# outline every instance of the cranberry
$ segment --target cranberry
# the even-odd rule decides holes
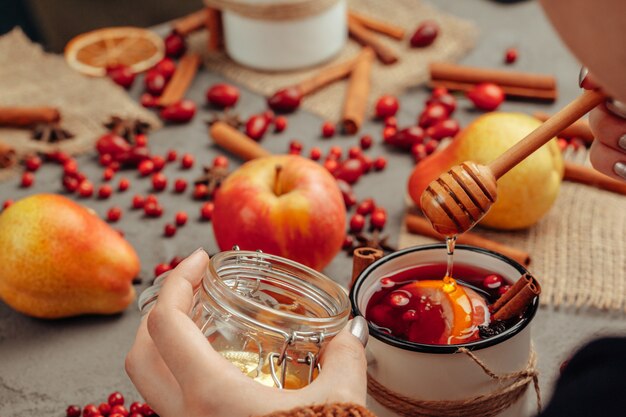
[[[352,146],[354,147],[350,147],[348,151],[348,157],[351,158],[357,159],[358,158],[362,155],[362,150],[361,148],[357,146]]]
[[[149,70],[144,79],[144,84],[146,92],[154,96],[160,96],[163,92],[167,84],[167,80],[164,75],[154,70]]]
[[[507,292],[511,287],[510,285],[504,285],[499,288],[498,289],[498,294],[501,296]]]
[[[298,154],[300,154],[303,148],[303,146],[301,142],[297,140],[291,140],[289,144],[289,151]]]
[[[452,119],[447,119],[438,122],[431,126],[427,128],[426,133],[430,138],[437,140],[437,141],[447,137],[453,137],[459,132],[460,128],[459,124],[456,120]]]
[[[240,97],[240,93],[238,88],[229,84],[223,83],[217,83],[208,88],[206,92],[206,98],[208,102],[212,105],[222,108],[231,107],[235,105]]]
[[[317,147],[315,147],[311,149],[310,154],[310,159],[314,161],[318,161],[321,157],[322,153],[321,149]]]
[[[254,140],[257,141],[261,140],[268,128],[270,123],[269,124],[268,118],[261,114],[257,114],[251,116],[247,121],[245,127],[245,131],[248,136]]]
[[[31,156],[30,156],[25,159],[24,164],[27,170],[33,172],[37,171],[41,166],[42,162],[41,158],[35,155]]]
[[[184,169],[189,169],[193,167],[194,163],[194,159],[193,155],[187,153],[182,156],[181,161],[181,167]]]
[[[355,195],[350,184],[343,180],[337,179],[337,184],[342,194],[343,199],[346,207],[348,209],[356,204],[357,200]]]
[[[142,405],[142,413],[144,417],[151,417],[157,415],[147,403]]]
[[[518,52],[516,48],[508,48],[505,52],[505,63],[510,64],[515,63],[518,57]]]
[[[346,235],[344,238],[343,244],[342,245],[342,249],[347,249],[352,248],[352,247],[354,243],[354,238],[350,235]]]
[[[445,87],[434,87],[431,93],[431,99],[436,99],[442,96],[442,95],[446,95],[449,94],[449,90]]]
[[[279,90],[266,100],[269,107],[273,110],[277,112],[289,113],[295,111],[299,107],[302,97],[301,91],[296,87],[290,87],[283,89]]]
[[[186,223],[188,219],[188,216],[186,212],[182,211],[178,212],[177,212],[175,216],[175,221],[176,225],[180,226],[184,226]]]
[[[447,94],[438,94],[437,96],[431,95],[431,97],[427,100],[426,105],[429,106],[436,103],[443,105],[446,109],[449,117],[455,110],[457,106],[457,102],[455,98],[451,94],[445,93]]]
[[[376,208],[375,208],[371,215],[370,222],[372,228],[377,229],[383,229],[385,225],[387,218],[387,214],[385,210],[385,209],[378,207]]]
[[[361,215],[365,216],[373,212],[376,207],[375,204],[374,200],[372,198],[368,198],[359,203],[359,204],[356,209],[356,212]]]
[[[116,155],[116,162],[131,166],[136,166],[142,161],[150,159],[150,153],[148,147],[138,146],[134,146],[127,152],[120,154]]]
[[[365,217],[357,213],[357,214],[352,215],[352,216],[349,223],[350,231],[354,233],[358,233],[362,231],[365,225]]]
[[[338,168],[339,166],[339,164],[336,159],[327,159],[323,164],[326,169],[333,175]]]
[[[407,321],[414,321],[418,319],[419,317],[416,311],[411,309],[410,310],[406,310],[402,315],[402,320]]]
[[[167,184],[167,179],[165,175],[161,173],[155,173],[157,174],[153,174],[151,180],[153,189],[156,191],[162,191],[166,188]]]
[[[377,101],[375,107],[375,111],[376,117],[383,119],[389,117],[394,116],[397,112],[399,108],[399,103],[397,98],[393,96],[389,95],[382,95]]]
[[[383,134],[382,132],[383,139],[385,142],[387,141],[397,133],[397,128],[394,126],[388,126],[383,129]]]
[[[70,159],[63,164],[63,167],[64,175],[73,175],[77,173],[78,171],[78,165],[76,161],[72,159]]]
[[[361,161],[364,174],[369,173],[373,166],[373,162],[372,159],[368,156],[364,154],[362,154],[357,158]]]
[[[425,136],[424,130],[420,127],[416,126],[410,126],[412,127],[405,128],[398,131],[392,136],[385,140],[386,143],[390,145],[405,149],[409,149],[416,144],[423,143]]]
[[[134,402],[130,405],[129,410],[129,411],[132,415],[132,413],[141,413],[143,404],[139,402]]]
[[[414,158],[415,162],[417,163],[421,161],[425,158],[426,158],[428,154],[425,145],[421,143],[416,143],[411,149],[411,153]]]
[[[497,109],[504,100],[505,96],[504,92],[501,87],[493,83],[482,83],[475,86],[467,93],[467,97],[474,103],[475,107],[482,110],[491,111]]]
[[[329,156],[333,156],[335,160],[336,159],[340,159],[342,155],[342,151],[341,147],[337,146],[332,146],[329,150]]]
[[[396,128],[397,126],[397,118],[393,116],[389,116],[391,117],[386,117],[384,120],[384,126],[387,127],[392,127]]]
[[[351,158],[342,162],[334,173],[334,176],[338,179],[343,180],[350,184],[356,183],[363,174],[363,166],[362,162],[358,159]]]
[[[168,223],[164,227],[164,235],[167,237],[171,237],[175,235],[177,230],[176,226]]]
[[[335,135],[335,126],[332,122],[326,121],[322,126],[322,136],[325,138],[329,138]]]
[[[140,195],[134,195],[132,201],[132,207],[135,209],[139,209],[143,208],[145,203],[145,199]]]
[[[438,103],[434,103],[429,105],[423,110],[418,119],[418,125],[423,128],[427,128],[435,124],[440,121],[447,119],[449,115],[447,108],[442,104]]]
[[[99,157],[99,164],[104,167],[110,166],[110,165],[113,161],[113,157],[109,154],[101,154]]]
[[[176,32],[172,32],[165,37],[164,41],[165,49],[165,53],[168,57],[175,58],[179,58],[185,53],[187,48],[185,38]]]
[[[174,183],[174,191],[177,193],[182,193],[186,190],[187,186],[187,182],[185,179],[179,178],[180,179],[176,179]]]
[[[111,196],[112,192],[112,188],[109,184],[104,184],[99,187],[98,192],[98,198],[103,199],[107,199]]]
[[[130,181],[126,178],[122,178],[119,180],[118,187],[118,191],[122,192],[127,190],[128,189],[130,185]]]
[[[146,176],[154,172],[154,165],[153,161],[148,159],[148,160],[141,161],[138,166],[138,170],[141,176]]]
[[[95,417],[99,415],[100,414],[98,408],[93,404],[87,404],[83,409],[83,416],[86,417]]]
[[[197,200],[201,200],[207,198],[209,195],[209,193],[207,185],[203,184],[197,184],[194,186],[193,197],[193,198]]]
[[[111,155],[114,160],[117,155],[130,151],[131,145],[122,137],[114,133],[106,133],[99,138],[96,143],[96,149],[100,155],[107,154]]]
[[[61,151],[52,151],[54,152],[50,152],[45,155],[48,160],[61,164],[65,163],[66,161],[70,159],[69,155]]]
[[[200,215],[201,219],[206,220],[211,220],[214,210],[214,203],[210,202],[206,202],[201,206]]]
[[[267,119],[268,123],[272,123],[274,122],[275,114],[272,110],[266,110],[263,114],[263,116]]]
[[[410,43],[411,47],[425,47],[431,45],[437,37],[439,32],[439,25],[433,21],[423,21],[418,27],[410,39]]]
[[[154,273],[155,277],[157,277],[170,270],[173,269],[169,264],[164,263],[160,263],[155,266]]]
[[[163,209],[158,202],[150,201],[146,201],[143,208],[144,209],[144,213],[149,217],[160,217],[163,213]]]
[[[153,68],[153,70],[161,74],[168,80],[173,76],[176,70],[176,64],[172,59],[168,57],[164,57],[163,59],[156,64]]]
[[[140,103],[143,107],[148,108],[153,108],[158,106],[158,97],[149,93],[143,93],[140,97]]]
[[[385,169],[387,162],[385,158],[381,156],[380,156],[376,158],[373,163],[373,166],[376,171],[381,171]]]
[[[370,148],[373,144],[373,140],[371,136],[372,135],[363,135],[360,139],[359,141],[361,149],[366,150]]]
[[[501,276],[494,274],[493,274],[486,276],[483,280],[482,285],[486,288],[492,290],[497,289],[501,287],[503,283],[503,280]]]
[[[78,187],[78,194],[82,197],[86,197],[84,198],[90,197],[93,195],[94,189],[93,185],[90,181],[86,180],[85,180],[81,182],[80,183]]]
[[[401,307],[406,306],[409,302],[410,301],[408,297],[402,292],[397,291],[391,294],[388,300],[390,305],[393,307]]]
[[[126,89],[129,89],[132,85],[135,79],[135,74],[130,67],[123,65],[117,65],[106,69],[107,76],[117,84]]]
[[[279,133],[285,130],[287,127],[288,121],[287,123],[287,118],[283,116],[279,116],[275,118],[274,123],[274,129],[276,133]]]
[[[118,207],[113,207],[108,210],[107,215],[107,220],[110,222],[117,222],[122,216],[122,210]]]
[[[160,115],[161,118],[166,121],[176,123],[185,123],[190,121],[194,116],[196,112],[196,104],[192,101],[187,99],[183,99],[183,100],[166,107],[161,110]]]
[[[79,406],[75,405],[71,405],[67,407],[66,412],[66,417],[80,417],[81,413],[81,409]]]
[[[228,168],[229,164],[229,163],[228,159],[224,156],[220,155],[214,158],[212,162],[212,166],[218,168]]]
[[[153,164],[153,172],[160,172],[164,167],[166,162],[164,158],[162,156],[156,155],[152,156],[151,160]]]
[[[32,186],[34,182],[35,177],[33,173],[31,172],[24,172],[21,178],[21,184],[20,182],[21,187],[26,188],[28,188]]]
[[[103,173],[103,180],[106,181],[110,181],[113,177],[116,171],[111,168],[106,168]]]
[[[5,200],[2,207],[3,209],[4,210],[11,206],[14,202],[14,201],[10,199],[6,199],[8,200]]]
[[[128,417],[129,413],[127,409],[121,404],[115,404],[117,405],[112,405],[111,412],[111,416],[118,414],[124,417]]]
[[[435,140],[430,140],[424,145],[427,156],[428,155],[432,154],[437,148],[439,144],[439,142]]]
[[[177,158],[177,154],[176,150],[169,150],[167,153],[166,157],[166,161],[169,162],[174,162]]]

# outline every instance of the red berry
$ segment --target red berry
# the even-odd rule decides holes
[[[117,222],[122,216],[122,210],[118,207],[113,207],[108,210],[107,215],[107,220],[110,222]]]
[[[303,148],[303,146],[301,142],[297,140],[291,140],[289,144],[289,152],[293,154],[300,154]]]
[[[368,198],[359,203],[359,204],[356,209],[356,212],[361,215],[365,216],[373,212],[376,207],[374,200],[372,198]]]
[[[27,171],[22,174],[21,181],[21,187],[26,188],[28,188],[32,186],[34,182],[35,177],[33,173]]]
[[[151,158],[151,160],[153,163],[154,169],[153,167],[153,172],[157,172],[161,171],[164,167],[166,162],[164,158],[162,156],[156,155]]]
[[[326,121],[322,126],[322,136],[325,138],[329,138],[335,135],[335,126],[332,122]]]
[[[246,135],[256,141],[261,140],[264,135],[269,127],[270,123],[268,119],[265,115],[261,114],[252,115],[247,121],[245,127]]]
[[[449,90],[445,87],[434,87],[431,93],[431,99],[436,99],[443,95],[445,95],[449,94]]]
[[[287,127],[288,121],[287,123],[287,118],[283,116],[279,116],[274,119],[274,128],[275,132],[279,133],[285,130]]]
[[[412,127],[405,128],[398,131],[392,136],[385,140],[385,143],[401,148],[405,149],[409,149],[416,144],[420,144],[423,143],[425,136],[424,130],[417,126],[410,126]]]
[[[449,137],[453,137],[459,132],[460,128],[459,124],[456,120],[452,119],[447,119],[438,122],[431,126],[427,128],[426,133],[429,137],[438,141],[444,138]]]
[[[176,70],[176,64],[172,59],[168,57],[164,57],[163,59],[156,64],[153,68],[153,70],[161,74],[168,80],[172,77]]]
[[[158,106],[158,97],[149,93],[143,93],[140,97],[140,104],[144,107],[149,108],[153,108]]]
[[[229,84],[223,83],[215,84],[207,89],[206,94],[207,101],[212,105],[223,108],[227,107],[231,107],[235,105],[239,98],[240,94],[238,88]]]
[[[158,202],[150,201],[145,201],[143,209],[144,209],[144,213],[149,217],[159,217],[163,214],[163,210],[162,206],[160,206]]]
[[[81,409],[79,406],[75,405],[71,405],[67,407],[66,412],[66,417],[80,417],[81,413]]]
[[[439,28],[438,24],[432,21],[423,21],[418,27],[412,36],[410,40],[410,45],[413,47],[425,47],[431,45],[437,37],[439,32]]]
[[[123,395],[119,392],[114,392],[109,395],[108,400],[107,402],[112,406],[119,405],[123,405],[124,403],[124,399]]]
[[[118,414],[124,417],[128,417],[129,413],[127,409],[121,404],[116,404],[118,405],[112,405],[110,417],[115,415]]]
[[[563,151],[567,148],[568,144],[568,143],[567,139],[563,138],[559,138],[557,139],[557,143],[558,145],[560,150]]]
[[[434,96],[434,91],[432,96],[426,101],[426,105],[429,106],[436,103],[444,106],[447,110],[448,116],[452,114],[456,109],[457,103],[455,97],[448,93],[444,94],[439,94],[436,96]]]
[[[346,207],[348,209],[353,206],[356,202],[356,197],[350,184],[343,180],[339,179],[336,182],[342,194],[343,199]]]
[[[403,292],[398,291],[391,294],[389,298],[389,304],[393,307],[402,307],[408,304],[410,300],[409,299]]]
[[[341,163],[334,173],[334,176],[338,179],[343,180],[350,184],[355,184],[363,174],[363,166],[362,162],[358,159],[351,159],[346,160]]]
[[[106,133],[99,138],[96,143],[96,149],[100,155],[106,154],[110,154],[115,160],[118,155],[125,153],[130,152],[131,146],[124,138],[114,133]]]
[[[138,170],[141,176],[146,176],[154,172],[154,164],[151,160],[147,159],[140,162],[138,166]]]
[[[372,146],[373,142],[371,135],[365,135],[361,137],[359,143],[360,143],[360,147],[364,150],[366,150],[370,148]]]
[[[194,164],[194,159],[193,155],[187,153],[182,156],[181,161],[181,167],[184,169],[190,169]]]
[[[201,207],[200,213],[201,219],[206,220],[211,220],[214,210],[214,203],[212,202],[205,202]]]
[[[329,150],[329,155],[335,156],[334,157],[334,159],[340,159],[342,155],[342,151],[341,147],[337,146],[332,146]]]
[[[396,128],[397,126],[397,121],[396,117],[392,116],[388,117],[387,116],[384,120],[384,126],[387,127],[392,127]]]
[[[375,208],[371,215],[370,222],[372,228],[377,229],[383,229],[385,225],[387,218],[387,214],[385,210],[385,209],[378,207],[376,208]]]
[[[397,128],[394,126],[388,126],[383,129],[383,135],[382,133],[383,139],[386,142],[392,138],[397,132]]]
[[[113,156],[112,158],[111,154],[101,154],[99,157],[99,164],[104,167],[106,167],[110,165],[113,161]]]
[[[201,200],[207,198],[209,195],[208,189],[207,185],[203,184],[197,184],[194,186],[193,197],[193,198],[197,200]]]
[[[474,103],[475,107],[482,110],[491,111],[497,109],[504,100],[505,96],[504,92],[501,87],[493,83],[482,83],[475,86],[467,93],[467,97]]]
[[[347,249],[352,247],[354,242],[354,238],[350,235],[347,235],[344,237],[344,241],[342,245],[342,249]]]
[[[411,153],[414,158],[415,162],[417,163],[421,161],[425,158],[426,158],[428,154],[425,145],[421,143],[416,143],[411,149]]]
[[[176,150],[169,150],[167,153],[166,158],[167,162],[174,162],[177,158],[177,154]]]
[[[410,310],[406,310],[401,316],[403,320],[408,321],[414,321],[418,319],[418,315],[416,311],[411,309]]]
[[[122,192],[127,190],[129,188],[130,184],[129,180],[126,178],[122,178],[119,180],[118,187],[118,191]]]
[[[11,206],[14,202],[14,201],[10,199],[6,199],[8,200],[5,200],[2,207],[3,209],[4,210]]]
[[[174,183],[174,189],[176,193],[182,193],[186,190],[187,186],[187,182],[185,179],[179,178],[180,179],[176,179]]]
[[[380,156],[376,158],[373,163],[373,166],[376,171],[381,171],[385,169],[387,162],[385,158],[381,156]]]
[[[98,408],[93,404],[87,404],[83,409],[83,417],[96,417],[100,415]]]
[[[163,92],[166,86],[167,82],[166,77],[162,74],[154,70],[151,70],[146,73],[144,80],[145,91],[153,96],[160,96]]]
[[[146,402],[142,407],[142,413],[144,417],[151,417],[156,415],[156,414],[152,409]]]
[[[518,52],[516,48],[508,48],[505,52],[505,63],[510,64],[515,63],[518,57]]]
[[[175,235],[176,233],[176,226],[168,223],[164,227],[164,235],[167,237],[171,237]]]
[[[334,159],[327,159],[323,164],[326,169],[332,174],[338,169],[339,165],[339,163]]]
[[[492,275],[488,275],[484,278],[482,283],[483,287],[488,288],[486,289],[492,290],[497,289],[501,287],[503,283],[503,280],[501,276],[494,274],[490,274]]]
[[[165,189],[167,185],[167,179],[165,175],[161,173],[157,173],[153,175],[151,179],[153,188],[156,191],[161,191]]]
[[[63,164],[63,171],[65,175],[72,175],[77,173],[78,171],[78,165],[76,161],[72,159],[70,159]]]
[[[85,180],[81,182],[80,183],[78,187],[78,194],[82,197],[90,197],[93,195],[94,189],[93,185],[90,181],[86,180]]]
[[[98,406],[98,410],[101,415],[106,417],[107,415],[108,417],[111,412],[111,405],[107,403],[102,403]]]
[[[185,38],[181,35],[175,32],[172,32],[166,36],[164,40],[165,49],[165,53],[168,57],[175,58],[179,58],[185,53],[187,48]]]
[[[300,104],[302,97],[300,89],[296,87],[291,87],[279,90],[266,100],[269,107],[273,110],[277,112],[281,112],[285,113],[292,112],[298,108]]]
[[[145,201],[144,197],[143,197],[140,195],[135,195],[132,200],[132,207],[135,209],[139,209],[144,207]]]
[[[399,103],[397,98],[393,96],[389,95],[382,95],[377,101],[375,107],[375,111],[376,117],[383,119],[388,117],[395,116],[399,108]]]
[[[216,167],[223,168],[228,168],[229,164],[229,163],[228,159],[224,156],[220,155],[213,159],[212,166],[218,168]]]
[[[511,287],[510,285],[504,285],[499,288],[498,289],[498,294],[501,296],[508,291]]]
[[[41,158],[35,155],[26,158],[24,162],[25,166],[28,171],[34,172],[38,170],[41,166],[42,162]]]
[[[356,233],[360,232],[363,230],[365,223],[365,217],[357,213],[357,214],[352,215],[351,219],[350,220],[350,231]]]
[[[103,199],[107,199],[111,196],[112,192],[112,188],[109,184],[104,184],[103,186],[102,184],[98,190],[98,198]]]
[[[164,263],[160,263],[155,266],[154,273],[155,277],[157,277],[170,270],[173,269],[169,264]]]
[[[435,140],[431,140],[426,143],[425,144],[425,150],[427,155],[429,155],[433,153],[437,148],[439,144],[439,142]]]
[[[196,112],[196,105],[192,100],[184,99],[161,109],[160,116],[163,120],[174,123],[185,123],[190,121],[194,116]]]
[[[423,110],[418,119],[418,126],[424,129],[448,118],[449,114],[447,108],[442,104],[438,103],[434,103],[429,105]]]
[[[184,260],[184,258],[178,256],[174,256],[170,261],[169,265],[173,268],[174,268]]]
[[[106,168],[103,173],[103,180],[106,181],[110,181],[113,177],[116,171],[111,168]]]
[[[350,147],[348,151],[348,157],[351,158],[359,158],[362,154],[362,150],[361,148],[357,146],[352,146],[354,147]]]
[[[180,226],[184,226],[186,223],[188,219],[188,216],[186,212],[180,211],[181,212],[177,212],[175,216],[175,221],[176,225]]]
[[[364,174],[368,173],[372,169],[373,163],[372,159],[368,156],[363,154],[357,158],[361,161]]]
[[[131,68],[127,66],[123,65],[117,65],[113,67],[107,68],[106,72],[108,77],[116,83],[126,89],[129,89],[132,85],[135,79],[135,74]]]
[[[141,415],[143,403],[139,402],[134,402],[130,405],[129,410],[129,411],[132,415],[132,413],[140,413]]]
[[[55,152],[50,152],[45,155],[48,160],[61,164],[65,163],[66,161],[70,159],[69,155],[63,152],[59,151],[53,151]]]
[[[321,158],[322,152],[320,148],[316,147],[315,147],[311,149],[310,154],[310,159],[317,161]]]

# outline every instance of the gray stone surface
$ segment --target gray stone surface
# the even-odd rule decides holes
[[[0,302],[0,415],[4,417],[24,417],[43,414],[62,416],[68,404],[100,403],[111,391],[120,390],[132,401],[139,398],[123,369],[124,356],[131,345],[140,317],[133,305],[123,314],[111,317],[85,317],[55,321],[36,320],[20,315]],[[487,66],[501,66],[505,47],[516,46],[521,54],[515,69],[557,74],[561,94],[557,103],[550,105],[525,102],[505,102],[502,110],[530,112],[536,110],[554,111],[577,94],[576,82],[578,63],[563,47],[535,2],[524,2],[507,5],[485,0],[438,0],[435,4],[451,13],[475,20],[482,30],[477,47],[462,62]],[[114,204],[124,207],[124,217],[116,227],[122,229],[141,257],[144,283],[136,288],[142,290],[151,278],[154,265],[177,255],[186,255],[201,245],[211,252],[217,251],[210,224],[197,221],[200,203],[166,192],[159,196],[165,207],[165,215],[160,219],[142,219],[139,212],[128,210],[133,193],[148,193],[150,180],[138,178],[134,172],[126,172],[116,177],[127,176],[133,182],[130,191],[115,194],[109,201],[91,199],[81,201],[102,215]],[[626,334],[625,315],[598,311],[542,308],[534,321],[533,330],[541,374],[541,384],[545,397],[549,393],[560,363],[585,341],[602,334]],[[386,154],[390,162],[385,172],[368,175],[355,187],[359,198],[373,196],[389,210],[389,234],[397,236],[401,219],[406,179],[413,166],[410,156],[391,151],[378,144],[367,153],[373,155]],[[190,180],[199,175],[201,163],[209,163],[219,151],[209,144],[204,120],[209,112],[202,108],[199,114],[190,125],[168,127],[152,134],[150,145],[155,153],[162,154],[171,148],[193,153],[198,159],[192,171],[179,171],[177,166],[168,166],[165,172],[170,180],[181,176]],[[298,138],[309,148],[314,145],[327,149],[333,145],[348,147],[356,143],[356,138],[338,137],[330,141],[321,141],[318,136],[321,119],[302,111],[289,117],[289,129],[282,135],[268,135],[262,144],[277,153],[286,150],[289,139]],[[0,201],[10,198],[15,199],[41,191],[60,191],[60,169],[46,164],[37,174],[35,187],[25,190],[18,187],[18,178],[0,184]],[[417,86],[402,97],[401,125],[412,123],[427,93]],[[191,221],[171,239],[161,238],[164,223],[172,221],[176,210],[187,210]],[[201,104],[206,87],[221,79],[218,75],[202,72],[191,87],[190,98]],[[348,278],[350,260],[341,253],[324,272],[344,284]],[[264,109],[264,99],[244,90],[238,109],[244,116]],[[80,166],[98,185],[101,172],[91,154],[78,158]],[[458,116],[464,125],[476,115],[467,109],[469,104],[462,99]],[[380,126],[369,122],[362,131],[379,137]],[[131,94],[138,96],[141,84],[137,82]],[[234,159],[230,159],[233,168],[239,163]]]

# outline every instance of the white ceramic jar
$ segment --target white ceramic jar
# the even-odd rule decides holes
[[[369,325],[370,336],[367,348],[368,358],[368,372],[373,378],[391,391],[413,399],[438,401],[451,400],[463,400],[487,393],[497,388],[499,383],[488,377],[478,365],[465,354],[457,352],[460,345],[425,345],[399,340]],[[494,337],[462,345],[468,348],[496,374],[512,373],[525,369],[530,359],[531,347],[530,323],[538,308],[538,299],[535,299],[526,317],[514,326]],[[375,262],[359,275],[350,294],[354,315],[363,315],[371,296],[380,288],[380,278],[420,265],[446,262],[445,245],[425,245],[411,248],[394,253]],[[509,281],[514,282],[527,271],[521,265],[510,259],[489,251],[465,245],[457,245],[454,256],[456,263],[479,267],[500,275]],[[497,416],[502,417],[521,417],[526,415],[533,389],[531,384],[523,397]],[[380,417],[394,417],[399,416],[377,402],[374,398],[368,396],[368,407]]]
[[[274,20],[248,17],[224,8],[222,15],[225,49],[229,56],[238,63],[256,69],[270,71],[285,71],[309,67],[330,59],[342,49],[347,39],[347,30],[346,17],[347,9],[346,0],[337,0],[333,5],[307,17],[290,20]],[[244,0],[252,5],[268,5],[276,2],[276,0]]]

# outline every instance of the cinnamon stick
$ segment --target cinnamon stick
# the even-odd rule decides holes
[[[354,65],[348,84],[344,101],[342,121],[342,130],[348,134],[353,134],[357,132],[362,124],[365,117],[370,87],[370,74],[374,53],[370,48],[366,47],[364,53],[360,54]]]
[[[558,136],[569,138],[578,138],[582,140],[587,144],[591,144],[594,140],[594,136],[590,128],[589,123],[587,119],[579,119],[563,130]],[[532,115],[539,120],[544,122],[551,117],[549,114],[542,112],[536,112]]]
[[[245,160],[249,160],[271,155],[271,153],[262,147],[255,141],[231,126],[223,122],[215,122],[210,127],[209,132],[214,142],[226,150],[239,157]]]
[[[350,36],[363,46],[370,47],[375,53],[377,57],[383,64],[387,65],[392,64],[398,61],[398,57],[396,53],[379,39],[373,32],[369,30],[355,19],[349,16],[348,17],[348,28]]]
[[[358,276],[371,264],[383,256],[383,252],[378,249],[366,247],[354,249],[353,256],[353,266],[351,282],[349,288],[352,288]]]
[[[540,294],[541,288],[537,280],[529,274],[525,274],[517,280],[510,289],[501,296],[492,306],[492,318],[495,320],[507,320],[514,317],[520,317],[531,303],[533,299]]]
[[[530,256],[528,252],[508,246],[480,236],[471,232],[467,232],[457,236],[457,242],[461,244],[467,244],[479,247],[500,253],[510,258],[523,265],[530,265]],[[435,231],[428,220],[421,216],[413,214],[407,214],[405,220],[407,230],[411,233],[429,237],[440,240],[444,240],[444,236]]]
[[[0,126],[22,127],[26,127],[42,123],[43,124],[58,122],[61,117],[59,110],[53,107],[0,107]]]
[[[334,65],[323,68],[313,76],[298,83],[293,86],[299,89],[302,97],[306,96],[330,84],[335,81],[342,79],[350,75],[356,62],[358,62],[364,55],[371,54],[366,48],[363,48],[356,57],[344,61]]]
[[[9,145],[5,143],[0,141],[0,169],[8,168],[14,166],[16,163],[16,154],[14,149]]]
[[[506,96],[528,99],[551,101],[555,101],[558,95],[557,90],[549,90],[529,88],[501,85],[501,87]],[[433,88],[442,87],[452,91],[458,91],[468,93],[476,84],[451,81],[437,80],[433,80],[429,82],[429,87]]]
[[[222,48],[223,44],[223,33],[222,18],[221,11],[213,8],[207,8],[206,20],[205,24],[208,32],[208,36],[207,47],[209,51],[216,51]]]
[[[199,54],[190,53],[186,53],[180,60],[175,72],[158,101],[159,106],[168,106],[179,101],[184,97],[186,92],[194,78],[196,74],[201,61]]]
[[[592,186],[618,194],[626,195],[626,182],[612,178],[592,168],[588,167],[568,161],[564,161],[564,180],[574,182]]]
[[[397,40],[403,40],[406,33],[405,29],[394,25],[390,23],[385,22],[350,10],[348,13],[349,18],[351,18],[355,20],[367,29],[387,36]]]
[[[205,8],[182,17],[173,22],[172,27],[173,30],[182,36],[186,36],[193,32],[197,31],[204,27],[207,19],[208,10],[209,9]]]

